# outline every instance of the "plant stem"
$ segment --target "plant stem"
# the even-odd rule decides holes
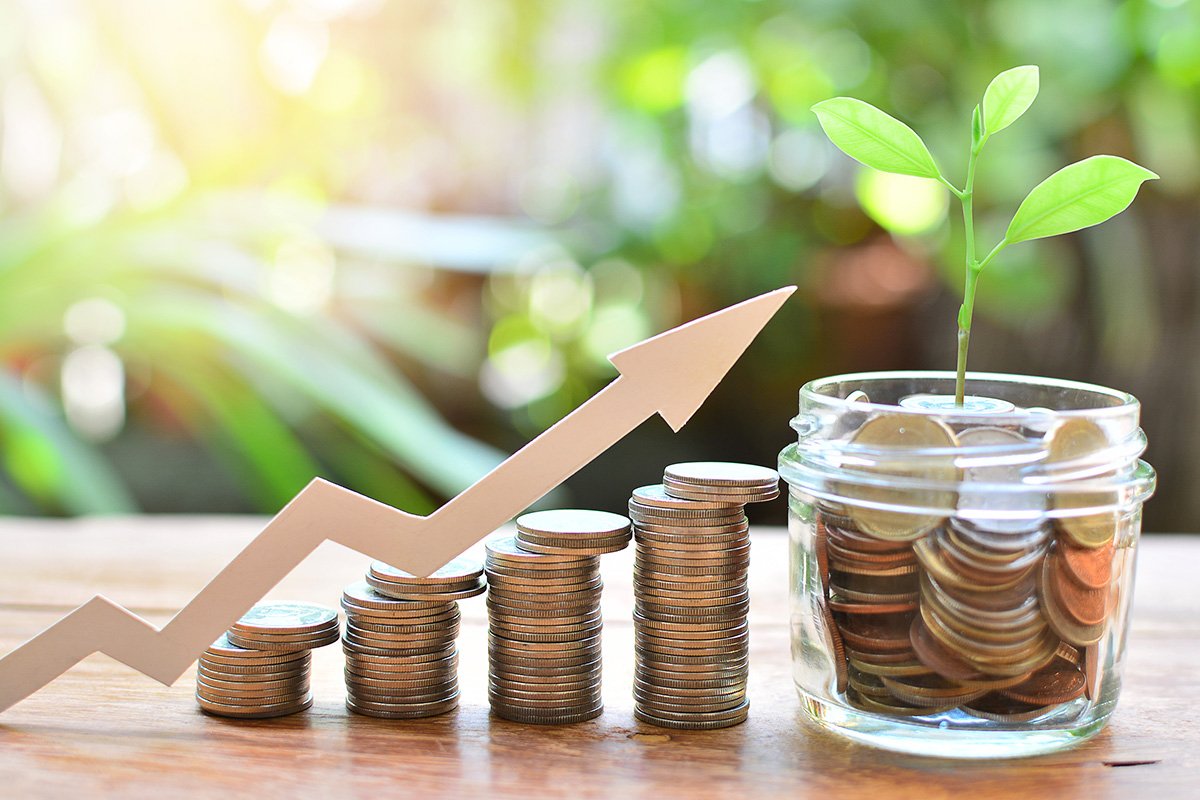
[[[958,317],[958,345],[955,398],[957,406],[963,406],[965,399],[965,385],[966,367],[976,287],[981,266],[976,258],[975,237],[973,218],[973,193],[976,164],[983,140],[977,142],[973,142],[968,161],[967,176],[963,191],[958,196],[962,205],[963,211],[965,238],[965,269],[964,298]]]

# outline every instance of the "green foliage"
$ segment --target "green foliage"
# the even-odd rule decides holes
[[[887,172],[927,178],[938,178],[940,173],[932,155],[923,141],[909,126],[869,104],[850,97],[838,97],[815,104],[813,108],[825,133],[843,152],[867,166]]]
[[[1143,181],[1158,179],[1158,174],[1120,157],[1100,154],[1060,169],[1035,187],[1020,205],[1009,226],[1005,238],[1009,244],[1068,233],[1099,224],[1126,209],[1132,203]]]
[[[1023,115],[1033,103],[1039,91],[1039,67],[1030,65],[1017,67],[1001,73],[992,80],[985,91],[982,105],[984,138],[1005,129]]]
[[[973,109],[966,183],[961,191],[939,171],[925,144],[911,128],[868,103],[840,96],[812,106],[829,139],[843,152],[866,165],[882,171],[937,179],[960,200],[963,210],[966,242],[964,300],[958,315],[958,360],[956,396],[960,404],[964,401],[966,362],[979,272],[1010,244],[1068,233],[1102,223],[1129,207],[1143,181],[1159,178],[1155,173],[1117,156],[1095,156],[1063,168],[1035,186],[1020,205],[1004,237],[982,258],[977,257],[973,209],[976,162],[991,134],[1007,128],[1027,111],[1039,92],[1039,68],[1028,64],[999,73],[986,88],[982,103]]]

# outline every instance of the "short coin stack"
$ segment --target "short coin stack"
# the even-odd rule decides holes
[[[517,519],[518,536],[498,538],[487,543],[487,563],[489,630],[489,698],[493,712],[507,719],[523,723],[562,724],[585,721],[602,714],[601,671],[601,583],[598,555],[625,548],[630,540],[629,520],[620,515],[593,511],[559,510],[529,513]]]
[[[748,717],[746,683],[748,672],[748,573],[750,538],[744,504],[771,500],[778,496],[778,474],[768,468],[710,461],[672,465],[665,471],[663,484],[637,488],[628,503],[637,545],[635,563],[635,715],[641,721],[664,727],[686,729],[714,729],[739,724]]]
[[[459,700],[456,645],[460,616],[457,600],[480,595],[486,590],[481,564],[460,557],[427,577],[418,577],[378,561],[371,564],[366,580],[345,588],[341,605],[348,615],[343,643],[346,662],[347,707],[355,713],[394,720],[433,716],[456,708]]]
[[[198,666],[196,698],[201,709],[210,714],[240,718],[263,718],[287,715],[310,708],[312,701],[310,689],[311,649],[337,642],[339,631],[337,612],[332,609],[305,603],[275,603],[256,605],[201,655]]]

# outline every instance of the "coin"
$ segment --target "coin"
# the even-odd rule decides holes
[[[230,642],[239,646],[273,652],[294,652],[330,645],[338,640],[338,633],[336,629],[318,639],[307,639],[277,641],[267,640],[262,636],[244,637],[232,631],[229,632]]]
[[[1111,540],[1095,548],[1079,547],[1070,537],[1057,539],[1057,554],[1061,573],[1068,576],[1084,588],[1093,589],[1107,588],[1111,581],[1115,549]]]
[[[519,532],[556,537],[603,538],[614,535],[628,533],[631,524],[626,517],[608,512],[576,509],[559,509],[528,513],[517,518],[516,523]]]
[[[311,708],[313,700],[311,693],[298,700],[291,702],[258,706],[240,706],[212,701],[198,696],[197,701],[200,708],[207,713],[224,717],[251,719],[270,718],[288,715]]]
[[[1093,421],[1080,417],[1072,417],[1063,420],[1048,431],[1045,438],[1047,455],[1044,463],[1054,471],[1082,474],[1093,478],[1103,466],[1106,452],[1110,447],[1107,436],[1102,428]],[[1097,547],[1105,544],[1113,538],[1117,524],[1116,512],[1080,515],[1073,513],[1080,509],[1112,505],[1112,498],[1103,493],[1069,491],[1065,488],[1053,493],[1052,501],[1056,510],[1066,513],[1057,518],[1057,524],[1081,547]]]
[[[492,703],[492,710],[494,714],[510,721],[527,724],[542,724],[555,725],[574,724],[594,719],[603,713],[603,704],[599,703],[579,711],[572,711],[565,713],[551,713],[543,710],[531,711],[514,708],[500,704]]]
[[[372,562],[368,571],[383,579],[398,583],[405,583],[415,586],[423,586],[455,589],[471,585],[478,581],[483,576],[483,565],[473,559],[460,557],[454,559],[428,576],[420,577],[378,561]]]
[[[370,701],[361,701],[348,696],[346,700],[346,705],[348,709],[357,714],[388,719],[408,719],[421,718],[443,714],[458,707],[460,697],[456,694],[448,698],[426,703],[386,703]]]
[[[371,564],[364,581],[347,586],[341,602],[348,615],[342,644],[345,655],[346,707],[357,714],[388,719],[414,719],[446,713],[458,706],[457,645],[461,614],[456,601],[479,595],[484,591],[483,566],[472,560],[459,557],[428,577],[419,577],[377,561]]]
[[[674,497],[667,493],[663,484],[657,484],[637,488],[633,490],[630,503],[660,509],[680,509],[692,511],[709,511],[721,514],[733,514],[740,513],[741,505],[707,500],[691,500]]]
[[[542,537],[520,532],[519,537],[520,546],[532,552],[543,553],[561,553],[568,552],[596,556],[622,550],[628,547],[629,535],[609,538],[591,538],[575,540],[564,538]]]
[[[746,492],[734,491],[726,489],[717,491],[707,487],[702,488],[680,483],[664,483],[666,490],[675,496],[680,498],[703,501],[712,500],[745,504],[771,501],[779,497],[778,487]]]
[[[664,481],[669,480],[701,486],[718,486],[741,487],[757,489],[766,486],[777,486],[779,478],[778,473],[772,469],[755,465],[726,462],[687,462],[669,465],[664,471]]]
[[[585,567],[598,568],[598,557],[566,553],[557,554],[535,553],[520,548],[515,536],[503,536],[490,539],[485,544],[488,562],[491,566],[507,565],[524,569],[561,569],[565,566],[574,569],[580,569]]]
[[[923,482],[954,484],[958,481],[959,471],[950,452],[943,456],[927,455],[905,461],[887,457],[888,451],[949,450],[957,446],[955,435],[945,424],[931,417],[916,414],[884,413],[871,418],[851,437],[850,444],[857,450],[863,450],[862,461],[870,462],[870,466],[855,466],[852,470],[873,477],[884,475],[904,479],[919,479]],[[882,482],[855,481],[842,487],[843,494],[872,505],[849,504],[848,513],[862,531],[882,539],[912,541],[937,525],[943,517],[927,514],[915,514],[890,509],[896,506],[913,506],[929,508],[952,508],[956,499],[952,490],[897,488]]]
[[[336,611],[327,607],[309,603],[285,602],[273,602],[254,606],[231,627],[233,631],[245,634],[289,634],[320,633],[337,624],[338,617]]]
[[[731,708],[710,712],[698,712],[655,710],[644,709],[639,705],[635,710],[635,717],[641,721],[661,727],[697,729],[727,727],[743,723],[748,717],[749,701],[744,701]]]
[[[492,583],[487,602],[489,621],[489,704],[498,716],[530,723],[565,724],[590,718],[600,713],[601,621],[599,605],[603,584],[598,571],[598,554],[627,546],[630,522],[620,515],[576,510],[537,512],[519,517],[517,537],[489,541],[485,571]],[[555,576],[544,583],[543,576]]]

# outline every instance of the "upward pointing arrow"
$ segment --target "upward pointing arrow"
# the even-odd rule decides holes
[[[262,596],[326,539],[422,576],[431,573],[533,503],[657,412],[677,432],[690,418],[795,288],[786,286],[660,334],[610,356],[620,375],[609,385],[430,516],[422,517],[400,511],[318,478],[313,481],[278,513],[255,539],[160,630],[107,598],[97,596],[0,660],[0,712],[33,693],[90,654],[100,651],[169,686],[184,673],[199,654]]]

